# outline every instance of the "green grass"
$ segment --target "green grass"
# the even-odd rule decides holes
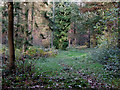
[[[36,67],[41,69],[40,73],[41,72],[43,72],[47,70],[48,71],[52,71],[50,70],[55,71],[59,71],[65,67],[60,64],[64,64],[70,66],[75,66],[73,65],[78,64],[76,63],[83,60],[83,58],[81,57],[86,56],[86,53],[82,53],[74,51],[60,51],[58,55],[55,57],[46,58],[44,62],[44,59],[42,63],[41,61],[43,60],[39,60],[35,63],[37,63],[36,66]],[[79,60],[74,60],[77,59],[82,59],[78,61]]]
[[[47,75],[48,77],[61,78],[65,78],[69,81],[68,79],[73,77],[75,78],[77,77],[84,82],[86,82],[86,80],[84,80],[80,76],[78,72],[83,73],[86,75],[93,75],[97,80],[101,80],[106,83],[114,84],[117,86],[119,86],[116,83],[117,80],[114,79],[110,80],[110,77],[106,74],[110,74],[108,72],[103,69],[103,65],[102,65],[99,63],[92,60],[91,59],[89,55],[89,51],[91,50],[87,49],[85,50],[75,50],[63,51],[59,51],[59,53],[56,57],[52,57],[46,58],[42,60],[42,59],[36,61],[36,70],[37,74]],[[71,82],[67,84],[71,84],[74,82]],[[112,80],[112,83],[111,82]]]
[[[66,87],[71,86],[76,88],[77,87],[80,85],[82,87],[90,87],[90,83],[89,85],[88,80],[83,78],[84,77],[79,74],[81,74],[87,77],[91,76],[90,77],[90,78],[95,79],[99,82],[100,81],[104,83],[111,84],[108,86],[113,85],[114,85],[114,87],[120,88],[120,78],[116,78],[111,75],[112,71],[108,71],[104,69],[104,65],[101,64],[96,61],[91,59],[90,52],[94,52],[92,51],[97,49],[84,49],[80,50],[76,49],[71,49],[67,51],[65,51],[59,50],[58,55],[57,55],[54,57],[42,58],[42,57],[37,60],[35,59],[26,59],[25,65],[29,63],[27,62],[33,62],[35,64],[35,68],[34,71],[36,72],[34,76],[33,74],[33,77],[42,76],[37,79],[37,82],[39,82],[39,80],[42,80],[43,83],[47,83],[46,87],[53,87],[57,85],[55,84],[59,84],[61,88],[62,87]],[[61,83],[65,83],[63,84],[61,86]]]
[[[58,55],[55,57],[46,58],[45,62],[40,62],[42,61],[38,60],[37,63],[36,67],[43,69],[39,72],[42,72],[46,70],[51,70],[49,71],[54,70],[59,71],[59,70],[64,68],[64,65],[71,67],[72,67],[77,70],[78,69],[84,69],[89,68],[98,70],[98,68],[102,68],[103,66],[101,64],[93,62],[93,61],[88,58],[87,60],[87,57],[88,53],[84,52],[86,53],[82,52],[82,53],[79,51],[60,51]],[[64,64],[63,66],[60,64]]]

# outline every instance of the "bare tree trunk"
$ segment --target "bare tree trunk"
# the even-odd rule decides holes
[[[77,33],[75,24],[74,22],[74,34],[73,32],[74,38],[74,45],[72,46],[76,46],[76,31]]]
[[[93,35],[93,41],[94,39],[93,43],[93,47],[96,47],[97,45],[97,40],[95,32]]]
[[[90,48],[90,42],[91,44],[90,39],[90,30],[89,28],[88,35],[88,48]]]
[[[14,43],[14,29],[13,31],[14,27],[14,23],[13,10],[13,2],[8,2],[8,22],[9,20],[8,25],[8,38],[9,52],[9,68],[11,72],[13,69],[15,69],[15,56]]]
[[[53,44],[54,36],[54,32],[55,26],[54,28],[55,20],[55,4],[54,0],[53,1],[53,31],[51,33],[51,48],[53,48]]]
[[[53,30],[51,33],[51,48],[53,48]]]
[[[76,46],[76,36],[75,38],[75,48]]]
[[[69,37],[69,47],[70,49],[70,44],[71,40]]]

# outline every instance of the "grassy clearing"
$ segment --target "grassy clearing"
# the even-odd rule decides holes
[[[90,82],[89,84],[88,79],[91,79],[95,81],[93,82],[101,83],[101,82],[107,85],[111,87],[111,85],[115,85],[113,86],[117,87],[119,86],[115,78],[111,78],[111,76],[109,76],[109,73],[103,69],[103,65],[99,64],[99,63],[92,60],[91,59],[89,55],[89,51],[91,51],[87,49],[85,50],[75,50],[63,51],[59,51],[59,53],[56,57],[52,57],[38,60],[36,62],[36,72],[41,75],[46,75],[44,76],[51,77],[57,79],[62,79],[62,80],[57,82],[59,84],[63,82],[68,84],[66,86],[74,85],[73,84],[73,82],[77,82],[75,80],[76,77],[79,82],[81,81],[84,82],[82,86],[84,87],[85,86],[90,87]],[[66,81],[64,81],[65,78]],[[70,78],[70,83],[69,81]],[[105,83],[110,83],[108,84]],[[76,83],[75,85],[77,85]],[[81,88],[81,85],[80,86]]]
[[[55,57],[45,58],[47,59],[41,60],[41,59],[37,61],[37,63],[36,67],[40,69],[40,72],[51,71],[59,71],[65,68],[66,66],[66,68],[69,67],[69,68],[71,67],[75,70],[79,69],[82,70],[87,70],[88,68],[92,70],[92,72],[94,68],[95,71],[98,71],[99,68],[103,68],[104,67],[100,64],[91,60],[90,59],[88,56],[88,52],[78,51],[59,51],[59,54]]]
[[[12,83],[13,79],[16,80],[13,86],[15,86],[15,85],[19,86],[23,86],[24,84],[24,87],[29,86],[33,87],[36,85],[40,87],[49,88],[77,88],[84,87],[91,88],[112,87],[120,88],[120,78],[116,78],[112,76],[112,74],[113,72],[105,70],[103,65],[102,65],[96,61],[91,59],[91,54],[89,53],[95,49],[85,49],[81,50],[75,49],[70,49],[72,50],[64,51],[60,51],[59,49],[58,55],[54,57],[46,57],[48,58],[43,57],[36,59],[37,58],[29,59],[25,58],[24,65],[22,61],[18,62],[18,65],[16,66],[19,66],[18,71],[19,74],[15,76],[11,76],[13,77],[12,79],[4,80],[5,82],[5,87],[7,82],[8,87],[10,82]],[[18,85],[17,85],[19,83],[16,82],[23,82]],[[23,76],[18,76],[20,74]],[[4,79],[6,79],[5,77]],[[31,73],[28,73],[29,72]]]

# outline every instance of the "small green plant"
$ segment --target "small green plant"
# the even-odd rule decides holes
[[[115,73],[118,69],[119,65],[119,57],[118,59],[119,53],[119,49],[115,48],[110,47],[112,48],[99,48],[92,52],[91,53],[92,59],[101,63],[102,64],[104,64],[105,68],[106,69],[111,71],[115,71]]]
[[[26,58],[33,58],[46,57],[50,57],[58,55],[57,54],[57,50],[49,50],[45,51],[45,50],[38,47],[32,47],[34,46],[30,47],[29,47],[23,55],[26,56],[28,57]]]
[[[10,74],[8,69],[6,68],[8,67],[4,67],[3,70],[3,76],[2,81],[3,85],[3,89],[5,89],[9,87],[10,88],[17,87],[15,88],[20,87],[26,87],[30,85],[35,80],[32,78],[35,78],[35,73],[36,75],[34,68],[35,70],[35,60],[34,62],[31,60],[17,60],[16,63],[16,69],[15,67],[16,70],[17,71],[12,74]]]

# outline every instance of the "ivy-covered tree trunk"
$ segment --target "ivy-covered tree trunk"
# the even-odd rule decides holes
[[[34,14],[34,2],[32,2],[32,12],[31,19],[32,17],[31,24],[31,31],[33,31],[33,26]]]
[[[32,2],[32,12],[31,19],[32,17],[31,24],[31,32],[33,31],[34,30],[33,25],[34,27],[34,2]],[[32,34],[32,32],[31,35],[31,39],[33,37]],[[33,40],[30,42],[33,43]]]
[[[5,20],[4,16],[5,10],[4,11],[5,5],[4,3],[4,8],[2,10],[2,31],[4,34],[5,30]]]
[[[28,25],[28,11],[29,13],[28,3],[26,3],[25,10],[25,22],[24,35],[24,39],[23,48],[23,52],[25,52],[27,48],[27,45],[29,44],[28,37],[29,39],[28,35],[29,36],[28,32],[29,34]]]
[[[118,9],[119,7],[118,14],[118,47],[120,51],[120,2],[118,2]],[[119,59],[119,73],[120,71],[120,52],[118,57]]]
[[[14,68],[15,70],[15,55],[14,44],[14,40],[13,36],[15,35],[13,35],[14,29],[13,31],[14,27],[14,23],[12,22],[14,22],[13,13],[13,2],[8,2],[8,22],[9,20],[8,25],[8,38],[9,52],[9,68],[11,72]]]
[[[120,12],[118,12],[118,47],[120,50]],[[118,2],[118,6],[119,10],[118,11],[120,10],[120,2]]]
[[[19,26],[20,18],[18,6],[20,9],[20,3],[16,3],[17,8],[15,8],[15,10],[17,17],[17,26],[16,31],[20,30],[19,29]]]
[[[55,9],[56,11],[55,17],[56,17],[55,21],[57,29],[56,28],[55,33],[54,38],[55,36],[54,43],[55,47],[59,49],[66,49],[69,43],[68,40],[68,35],[67,35],[69,28],[70,30],[71,16],[71,10],[70,6],[65,3],[60,3],[57,5],[61,8],[57,8]]]
[[[21,41],[19,37],[20,37],[20,31],[21,33],[20,26],[20,3],[19,2],[15,2],[14,5],[14,9],[15,11],[14,16],[14,20],[16,20],[15,23],[15,28],[14,32],[15,40],[14,38],[15,42],[15,47],[20,48],[22,47],[20,47],[21,45],[20,41],[21,43]]]
[[[8,31],[5,29],[8,28],[8,12],[7,7],[8,9],[7,5],[9,4],[5,3],[4,2],[4,7],[2,9],[2,44],[6,44],[7,46],[8,42],[7,38],[8,38],[6,35]]]
[[[4,38],[5,38],[4,32],[5,33],[6,33],[5,28],[5,16],[4,18],[5,9],[4,11],[5,5],[4,3],[4,7],[2,10],[2,44],[5,44],[6,43]]]
[[[52,13],[54,13],[54,10],[52,10],[53,12],[48,14],[49,13],[45,12],[44,16],[50,23],[49,22],[49,27],[53,32],[51,36],[51,46],[52,48],[52,43],[56,49],[66,49],[69,43],[68,39],[68,35],[67,35],[69,28],[70,30],[70,26],[71,20],[70,21],[71,17],[71,8],[69,3],[56,3],[55,7],[56,5],[55,11],[55,15],[53,14],[52,16]],[[55,17],[55,20],[54,18]]]

